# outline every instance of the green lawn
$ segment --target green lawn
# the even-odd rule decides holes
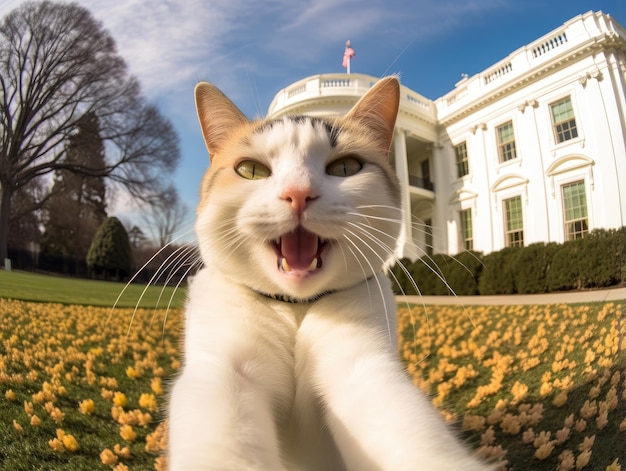
[[[0,269],[0,298],[6,298],[40,302],[48,302],[109,307],[114,305],[118,296],[122,295],[117,303],[118,307],[134,307],[138,305],[145,308],[166,307],[172,298],[172,307],[183,307],[185,291],[182,287],[175,290],[171,287],[149,286],[144,293],[145,285],[139,284],[130,284],[90,280],[44,275],[18,271],[8,272]]]

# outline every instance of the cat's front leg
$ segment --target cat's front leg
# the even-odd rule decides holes
[[[247,298],[246,294],[233,292],[227,287],[211,284],[201,275],[196,277],[190,289],[190,299],[186,312],[185,355],[183,371],[175,383],[170,397],[168,458],[170,471],[199,471],[203,470],[238,471],[285,470],[281,459],[278,429],[281,425],[281,411],[289,408],[288,399],[293,395],[292,368],[293,357],[288,342],[290,326],[275,313]]]
[[[354,292],[329,296],[308,313],[299,332],[296,354],[306,354],[313,363],[314,379],[325,410],[325,419],[349,471],[452,470],[477,470],[488,468],[471,456],[448,428],[425,396],[412,384],[399,361],[395,340],[395,326],[391,343],[388,333],[383,298],[388,303],[386,311],[395,316],[395,303],[386,286],[386,280],[379,279],[380,287],[375,283],[354,289]]]

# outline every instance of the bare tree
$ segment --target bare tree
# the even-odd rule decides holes
[[[6,16],[0,26],[0,263],[6,258],[12,199],[16,192],[33,180],[57,170],[65,170],[93,177],[105,177],[121,185],[137,197],[148,197],[163,192],[163,175],[171,174],[179,159],[178,139],[170,122],[161,115],[156,107],[145,102],[136,79],[129,75],[124,60],[117,54],[113,38],[84,8],[76,4],[60,4],[44,1],[24,3]],[[98,119],[106,153],[105,162],[79,163],[67,159],[65,144],[76,131],[80,119],[90,113]],[[33,201],[34,206],[40,205],[40,201]]]
[[[159,247],[163,247],[172,241],[173,236],[183,223],[188,212],[188,208],[180,199],[174,187],[170,187],[161,194],[157,196],[150,201],[150,207],[149,211],[145,213],[144,220],[152,233]]]

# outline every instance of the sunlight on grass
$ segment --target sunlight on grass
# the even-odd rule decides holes
[[[419,307],[399,309],[401,352],[414,383],[427,393],[446,419],[460,429],[464,438],[485,456],[500,458],[516,470],[618,470],[626,461],[626,384],[623,321],[624,303],[622,304],[480,307],[433,306]],[[97,307],[28,302],[0,299],[0,462],[10,470],[164,470],[165,428],[163,421],[168,384],[180,365],[181,310],[139,309],[133,319],[133,309],[111,309]]]
[[[0,457],[4,469],[28,471],[33,469],[62,470],[127,469],[165,469],[164,459],[159,456],[165,447],[165,428],[162,423],[167,380],[180,366],[178,349],[181,326],[181,311],[166,311],[138,310],[131,322],[133,309],[116,309],[113,313],[107,308],[30,303],[0,299],[0,382],[2,393],[0,397]]]
[[[568,470],[573,469],[618,470],[626,461],[626,361],[623,316],[624,304],[598,304],[588,305],[519,306],[462,308],[457,306],[428,307],[399,310],[399,325],[403,357],[415,384],[433,397],[432,401],[449,421],[460,424],[468,441],[479,446],[481,455],[500,458],[516,470]]]
[[[145,286],[141,284],[130,284],[120,283],[45,275],[18,271],[7,272],[0,269],[0,297],[29,301],[46,302],[56,302],[60,303],[112,307],[119,295],[122,294],[117,307],[133,307],[138,306],[148,308],[160,307],[165,309],[169,302],[174,307],[182,307],[185,291],[183,287],[176,289],[172,287],[151,286],[144,292]]]

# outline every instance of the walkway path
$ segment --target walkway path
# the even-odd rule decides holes
[[[396,296],[397,302],[407,302],[416,304],[437,305],[453,304],[465,306],[476,305],[504,305],[537,304],[574,303],[599,302],[620,301],[626,301],[626,287],[593,291],[579,291],[555,293],[526,295],[465,296]]]

